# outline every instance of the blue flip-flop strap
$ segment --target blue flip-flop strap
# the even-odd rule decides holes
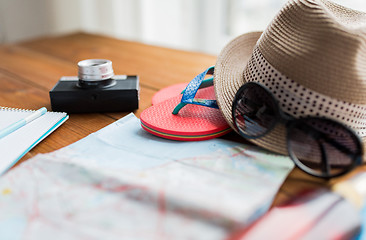
[[[207,74],[211,74],[212,75],[214,71],[214,66],[210,67],[206,70],[198,75],[188,84],[183,93],[183,95],[181,101],[175,108],[173,111],[173,114],[178,114],[178,113],[184,106],[188,104],[192,104],[204,106],[212,108],[217,108],[218,110],[218,106],[216,100],[202,99],[196,99],[194,98],[197,93],[198,89],[203,88],[210,86],[212,86],[213,82],[213,78],[205,79],[207,80],[204,79]]]
[[[202,89],[213,85],[213,77],[205,79],[204,79],[199,87],[199,89]],[[181,94],[182,94],[186,91],[184,90],[186,89],[182,90]]]

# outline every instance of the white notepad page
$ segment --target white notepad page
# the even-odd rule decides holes
[[[64,122],[68,119],[68,115],[66,113],[52,112],[46,112],[46,113],[29,123],[6,136],[0,139],[0,175],[2,174],[10,168],[23,156],[36,145],[56,129]],[[0,130],[19,120],[29,115],[35,111],[18,109],[0,108]]]

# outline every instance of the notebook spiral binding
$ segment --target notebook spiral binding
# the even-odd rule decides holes
[[[24,109],[19,108],[5,107],[0,107],[0,110],[12,111],[21,112],[32,112],[36,110]]]
[[[0,106],[0,112],[1,110],[5,111],[20,112],[34,112],[38,110],[34,109],[36,110],[28,109],[16,108],[8,107],[4,107]],[[50,114],[57,113],[57,114],[61,113],[68,114],[65,112],[58,112],[46,111]]]

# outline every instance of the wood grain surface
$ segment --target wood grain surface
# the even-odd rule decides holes
[[[68,76],[77,75],[77,61],[93,58],[102,58],[112,60],[115,74],[139,75],[140,81],[140,108],[134,112],[138,118],[142,111],[151,105],[151,99],[154,93],[163,88],[173,84],[189,82],[194,76],[210,66],[215,64],[216,56],[199,53],[176,50],[127,41],[119,40],[104,36],[81,33],[77,33],[63,36],[47,37],[25,42],[8,45],[1,45],[0,50],[0,106],[35,109],[45,106],[50,110],[49,90],[54,86],[61,76]],[[70,118],[58,129],[23,157],[20,162],[25,161],[38,153],[46,153],[68,145],[104,127],[127,114],[123,113],[88,114],[70,114]],[[326,187],[340,179],[330,181],[320,180],[307,175],[295,168],[288,177],[277,195],[273,205],[276,205],[296,195],[299,191],[310,188]],[[232,133],[224,137],[243,142],[246,141]]]

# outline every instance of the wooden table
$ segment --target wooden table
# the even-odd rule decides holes
[[[77,62],[84,59],[95,58],[102,58],[112,60],[115,74],[140,75],[140,108],[134,113],[138,118],[142,111],[151,105],[151,99],[154,93],[160,89],[176,83],[184,83],[189,81],[197,74],[201,72],[207,67],[215,64],[216,57],[206,54],[175,50],[132,42],[119,40],[103,36],[79,33],[58,37],[47,37],[21,43],[0,46],[0,106],[36,109],[45,106],[50,110],[49,90],[54,86],[61,76],[77,75]],[[46,153],[68,145],[102,128],[127,114],[127,112],[120,113],[92,114],[70,114],[70,119],[22,158],[20,163],[39,153]],[[331,183],[308,176],[297,169],[294,169],[281,188],[275,200],[274,205],[288,199],[301,190],[308,188],[324,187]],[[241,141],[245,141],[233,133],[225,137]]]

